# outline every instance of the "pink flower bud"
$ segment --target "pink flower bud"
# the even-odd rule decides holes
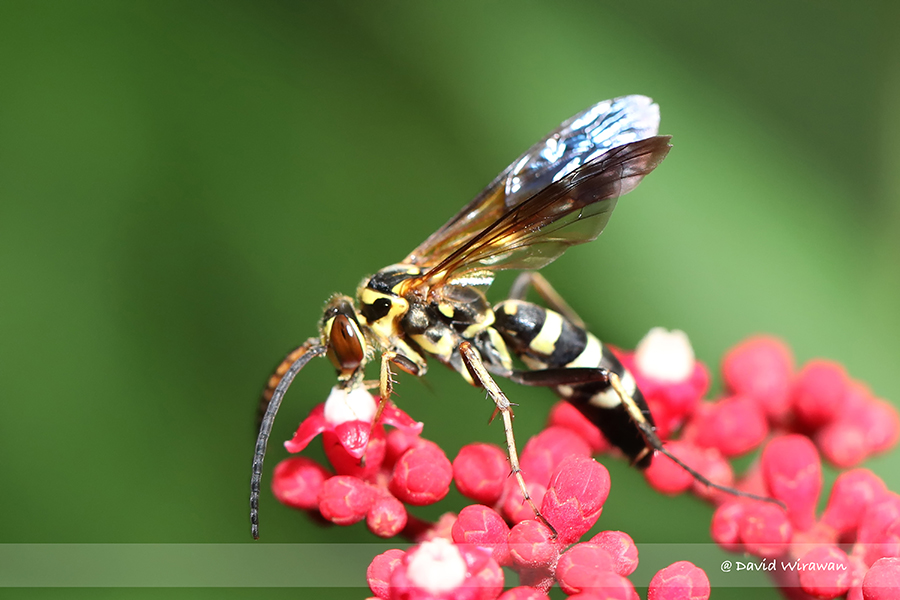
[[[502,493],[504,484],[510,469],[506,457],[506,453],[496,446],[488,444],[470,444],[462,448],[453,463],[453,476],[457,487],[464,496],[484,504],[493,505],[498,501]]]
[[[696,453],[692,467],[713,483],[730,487],[734,486],[734,473],[731,465],[717,448],[705,448]],[[711,487],[695,479],[690,487],[694,494],[715,504],[722,503],[734,497],[730,494]]]
[[[499,565],[506,566],[512,563],[507,542],[510,530],[503,518],[491,508],[481,505],[471,505],[466,507],[459,513],[458,517],[451,530],[453,541],[459,544],[465,543],[479,546],[490,550],[494,559]]]
[[[743,519],[740,526],[740,537],[747,552],[762,558],[772,558],[782,556],[787,550],[787,544],[791,541],[792,529],[785,511],[776,505],[760,502],[746,503]]]
[[[515,478],[509,477],[505,483],[505,490],[502,503],[502,511],[506,518],[513,523],[517,523],[534,518],[534,511],[525,501],[517,481]],[[546,487],[538,483],[530,481],[530,479],[526,478],[526,488],[535,506],[540,506],[546,491]]]
[[[553,570],[549,568],[542,568],[528,569],[520,567],[518,569],[520,585],[531,587],[542,592],[547,593],[556,583]]]
[[[319,498],[319,510],[325,519],[339,525],[350,525],[363,519],[367,514],[378,496],[376,488],[356,478],[348,476],[335,476],[325,481],[320,491]]]
[[[583,592],[570,596],[569,599],[580,600],[640,600],[639,596],[629,580],[613,572],[601,571],[594,578],[592,587],[588,588]]]
[[[648,591],[648,600],[707,600],[710,595],[710,584],[704,570],[687,561],[679,561],[657,572],[651,580]]]
[[[768,416],[778,421],[788,411],[793,375],[793,359],[790,349],[779,339],[768,336],[755,336],[747,339],[728,351],[722,363],[723,380],[726,386],[733,393],[750,397],[759,403]]]
[[[684,414],[668,404],[666,399],[658,396],[645,397],[648,408],[653,416],[656,427],[656,432],[661,440],[666,440],[683,425],[687,414],[693,413],[693,410],[684,412]],[[701,404],[698,400],[697,405]]]
[[[551,477],[561,462],[566,458],[571,456],[590,457],[591,450],[587,443],[581,437],[574,435],[567,429],[560,427],[549,427],[530,439],[523,450],[520,463],[526,480],[547,486]]]
[[[696,432],[693,440],[700,446],[717,448],[726,456],[740,456],[758,447],[765,440],[769,430],[765,415],[757,402],[748,396],[733,396],[721,400],[696,413],[692,421],[692,426]]]
[[[854,423],[841,420],[836,420],[821,428],[814,436],[816,444],[820,449],[826,460],[838,467],[843,468],[853,467],[861,463],[868,456],[870,448],[866,431]]]
[[[510,553],[514,564],[519,568],[530,569],[550,568],[554,567],[559,556],[560,545],[553,537],[552,533],[545,525],[535,520],[526,520],[515,525],[510,532],[508,540]]]
[[[367,582],[372,592],[379,598],[383,600],[388,600],[390,597],[390,579],[393,572],[402,562],[405,553],[398,549],[392,549],[375,557],[372,561],[367,570]]]
[[[602,575],[615,572],[615,563],[609,552],[602,548],[591,544],[584,543],[574,545],[561,556],[556,567],[555,574],[561,588],[569,595],[585,591],[590,592],[594,588],[603,586],[607,581]]]
[[[513,588],[503,593],[497,600],[550,600],[547,594],[535,588],[527,586],[522,586]]]
[[[679,331],[669,332],[661,328],[654,328],[642,339],[634,353],[620,353],[619,358],[632,373],[655,418],[659,435],[664,438],[681,425],[687,415],[694,410],[709,387],[709,372],[701,362],[695,360],[693,350],[686,335]]]
[[[613,560],[613,570],[618,574],[624,577],[631,575],[638,566],[638,549],[631,537],[626,533],[619,531],[603,531],[589,540],[589,544],[602,548],[608,552]]]
[[[572,543],[591,528],[599,517],[604,503],[608,497],[610,486],[610,478],[607,469],[592,459],[581,456],[571,456],[562,461],[555,473],[541,505],[541,512],[557,531],[561,543]]]
[[[900,418],[896,409],[889,403],[883,400],[872,398],[858,410],[848,416],[849,420],[865,431],[869,454],[884,452],[895,445],[900,435]]]
[[[822,522],[833,528],[840,534],[849,533],[857,528],[862,517],[869,505],[886,492],[886,487],[883,481],[871,471],[864,469],[857,469],[842,473],[837,478],[832,488],[828,503],[822,517]]]
[[[563,427],[572,431],[587,442],[594,454],[608,451],[611,447],[610,443],[603,436],[599,429],[569,402],[559,401],[552,408],[548,418],[547,427],[555,426]]]
[[[376,535],[383,538],[390,538],[400,533],[406,525],[408,516],[405,506],[398,500],[392,496],[385,494],[374,502],[366,517],[368,529]]]
[[[439,538],[421,544],[409,551],[405,557],[403,563],[394,570],[391,577],[391,600],[424,600],[432,598],[446,599],[472,600],[475,596],[474,588],[462,588],[467,578],[469,568],[459,548],[447,540]]]
[[[851,586],[846,596],[846,600],[864,600],[862,588],[865,576],[868,572],[869,568],[861,557],[851,554],[849,557],[851,568]]]
[[[651,487],[663,494],[676,495],[685,491],[690,488],[694,481],[693,476],[666,456],[658,452],[654,456],[650,465],[644,472],[645,478]],[[680,441],[670,441],[665,444],[666,449],[687,464],[692,466],[698,462],[697,457],[700,451],[691,443]]]
[[[835,598],[846,593],[850,588],[852,576],[849,559],[846,554],[836,546],[828,544],[815,547],[804,555],[800,560],[802,567],[798,574],[801,587],[807,593],[819,598]]]
[[[844,367],[832,361],[814,360],[806,364],[798,376],[792,392],[792,403],[795,416],[802,425],[811,429],[816,429],[834,420],[840,413],[848,390],[849,382]]]
[[[362,457],[357,456],[357,452],[351,452],[347,450],[346,440],[340,439],[340,432],[325,431],[322,435],[323,448],[330,463],[338,474],[350,476],[365,480],[371,480],[380,468],[385,456],[385,434],[384,429],[380,424],[373,427],[366,423],[355,421],[342,424],[337,428],[349,431],[361,428],[356,432],[367,440],[367,444],[363,450]]]
[[[480,548],[474,548],[469,549],[463,546],[462,553],[468,564],[470,576],[464,584],[466,588],[473,588],[476,592],[472,600],[495,600],[503,590],[504,584],[504,577],[503,572],[499,565]],[[450,600],[455,600],[456,596],[452,596]],[[473,560],[477,555],[478,559]]]
[[[405,503],[418,506],[431,504],[440,500],[448,493],[452,475],[452,465],[440,448],[432,442],[426,442],[409,450],[401,456],[395,465],[389,487],[392,494]]]
[[[748,503],[744,501],[732,500],[719,505],[713,516],[710,533],[713,540],[724,549],[731,552],[739,552],[742,548],[740,532]]]
[[[761,456],[761,468],[772,497],[781,501],[787,506],[789,519],[794,528],[800,531],[808,529],[814,524],[816,504],[822,485],[821,463],[814,445],[807,437],[795,434],[775,438],[768,443]]]
[[[331,475],[328,470],[309,458],[301,457],[293,457],[280,462],[275,468],[272,481],[272,487],[275,497],[284,504],[291,507],[304,510],[316,509],[318,505],[318,496],[323,484]]]
[[[415,433],[405,430],[395,429],[387,432],[385,459],[383,465],[385,468],[392,469],[401,456],[410,449],[426,442]]]
[[[897,591],[900,587],[900,557],[881,558],[874,563],[865,576],[862,587],[865,600],[891,600],[897,598]]]
[[[871,566],[878,559],[883,557],[900,556],[900,495],[893,492],[886,492],[870,504],[861,518],[857,539],[859,543],[864,545],[864,561]]]

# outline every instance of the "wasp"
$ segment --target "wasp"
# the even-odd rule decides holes
[[[337,294],[327,302],[317,336],[309,339],[279,365],[261,399],[262,417],[253,461],[250,499],[252,536],[258,539],[258,500],[264,457],[273,422],[283,396],[298,372],[314,357],[326,355],[337,370],[338,386],[348,390],[362,385],[365,365],[380,354],[380,408],[391,400],[394,368],[419,377],[427,371],[426,358],[433,358],[458,372],[469,384],[485,389],[503,420],[511,471],[536,516],[545,522],[529,496],[519,465],[513,433],[511,403],[493,378],[502,377],[525,385],[549,387],[581,412],[640,469],[648,467],[656,450],[669,457],[705,485],[741,495],[749,495],[714,484],[668,452],[657,435],[652,415],[633,377],[537,271],[560,256],[569,246],[593,240],[603,231],[620,197],[630,191],[665,158],[670,149],[669,136],[658,136],[659,106],[646,96],[633,95],[600,102],[573,116],[515,160],[475,198],[401,261],[363,280],[354,299]],[[492,307],[485,294],[498,270],[523,269],[507,299]],[[547,306],[524,300],[532,287]],[[514,356],[528,369],[515,369]]]

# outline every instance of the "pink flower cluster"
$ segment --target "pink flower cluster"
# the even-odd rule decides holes
[[[378,405],[370,393],[360,388],[348,392],[334,388],[325,404],[316,406],[301,424],[292,440],[285,444],[289,451],[299,452],[321,433],[324,450],[337,475],[307,457],[298,457],[285,460],[276,467],[273,479],[273,493],[283,504],[303,510],[318,511],[326,520],[339,525],[350,525],[365,519],[369,530],[381,537],[393,537],[409,526],[406,505],[428,505],[443,499],[448,492],[452,477],[452,467],[444,452],[434,443],[418,436],[423,427],[394,406],[385,407],[379,423],[372,425]],[[383,424],[392,425],[397,428],[386,434]]]
[[[628,577],[638,566],[638,550],[631,538],[623,532],[604,530],[583,543],[577,540],[597,522],[610,488],[609,474],[603,466],[587,456],[570,456],[557,463],[543,496],[540,510],[558,533],[556,537],[547,526],[531,517],[520,520],[511,528],[500,513],[488,506],[476,504],[465,507],[456,518],[450,518],[449,538],[433,537],[407,552],[391,550],[375,558],[367,573],[370,586],[376,597],[385,600],[421,600],[432,599],[491,600],[548,599],[546,593],[553,584],[558,584],[565,593],[582,600],[635,600],[639,597]],[[681,561],[659,571],[650,584],[650,599],[673,600],[677,598],[709,598],[710,588],[705,572],[690,563]],[[518,573],[521,585],[503,593],[504,577],[501,567],[508,567]],[[428,535],[441,535],[440,528]]]
[[[487,443],[464,446],[451,464],[439,446],[420,437],[421,425],[390,404],[375,424],[376,402],[366,390],[334,390],[326,403],[315,408],[286,447],[299,452],[319,433],[334,473],[305,457],[290,458],[277,466],[272,488],[284,504],[314,513],[335,524],[348,525],[365,519],[370,530],[383,538],[400,534],[420,544],[405,553],[396,549],[374,558],[367,575],[375,597],[383,599],[540,599],[556,583],[572,598],[638,598],[628,577],[638,565],[638,549],[628,534],[606,530],[581,543],[580,539],[598,520],[610,488],[609,472],[590,455],[613,450],[597,429],[568,403],[560,402],[551,411],[547,428],[527,442],[520,459],[529,494],[557,535],[535,518],[510,472],[505,450]],[[871,472],[860,469],[845,472],[835,481],[826,510],[817,517],[816,508],[822,486],[821,454],[837,467],[849,467],[897,443],[900,420],[891,406],[848,377],[840,365],[817,359],[795,372],[791,353],[783,343],[770,337],[751,338],[729,351],[722,364],[726,395],[715,401],[704,401],[711,377],[682,333],[653,330],[633,352],[618,352],[643,392],[663,440],[678,432],[680,439],[667,441],[666,448],[713,482],[780,501],[783,506],[740,498],[704,486],[659,452],[645,473],[650,486],[666,495],[690,491],[716,505],[711,530],[713,539],[727,550],[807,565],[831,564],[840,568],[777,570],[771,574],[789,597],[882,600],[900,587],[900,498]],[[709,582],[703,570],[684,560],[659,571],[649,586],[648,600],[709,597]],[[405,507],[436,503],[448,493],[451,480],[463,495],[477,502],[432,524],[410,517]],[[738,479],[728,459],[763,448],[759,460]],[[503,566],[518,572],[521,586],[504,592]],[[397,428],[385,433],[383,423]]]

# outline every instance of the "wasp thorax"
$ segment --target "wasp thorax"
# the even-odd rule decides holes
[[[338,371],[341,378],[349,377],[358,369],[364,360],[365,352],[365,339],[356,318],[356,312],[350,299],[344,296],[339,296],[330,301],[323,316],[322,327],[323,344],[328,348],[327,356]]]

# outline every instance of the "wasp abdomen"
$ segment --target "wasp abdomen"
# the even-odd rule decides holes
[[[602,368],[619,376],[623,386],[636,403],[646,423],[653,427],[653,419],[632,375],[598,338],[554,311],[532,303],[519,300],[508,300],[496,305],[494,327],[502,336],[510,351],[519,356],[530,370],[587,368],[592,369]],[[585,383],[567,383],[562,371],[559,378],[553,387],[559,396],[573,405],[604,433],[607,439],[643,467],[648,466],[652,455],[647,453],[647,443],[637,425],[632,419],[617,393],[612,389],[607,381],[593,381]]]

